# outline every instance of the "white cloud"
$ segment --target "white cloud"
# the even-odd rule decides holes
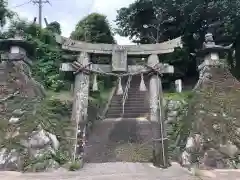
[[[119,45],[132,45],[135,44],[128,39],[130,38],[119,36],[119,35],[115,35],[114,37]]]
[[[136,0],[95,0],[91,9],[91,12],[98,12],[107,15],[109,21],[112,22],[114,21],[117,14],[117,10],[121,9],[120,8],[128,6],[129,4],[134,2]]]
[[[62,30],[63,35],[68,37],[72,31],[79,20],[90,13],[95,12],[101,13],[106,15],[112,27],[116,26],[114,22],[117,14],[117,10],[123,7],[127,6],[136,0],[89,0],[85,1],[79,0],[50,0],[51,5],[47,4],[44,4],[43,11],[43,17],[47,18],[48,22],[57,21],[61,24]],[[38,10],[37,6],[32,3],[29,3],[22,6],[17,6],[21,4],[25,4],[23,0],[9,0],[9,7],[13,10],[18,13],[20,17],[28,19],[29,21],[33,21],[34,17],[38,17]],[[128,38],[121,37],[117,34],[115,37],[119,44],[132,44]],[[44,21],[43,24],[44,26]]]

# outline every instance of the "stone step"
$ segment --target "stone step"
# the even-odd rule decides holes
[[[139,107],[135,108],[137,107],[131,107],[133,106],[127,107],[125,105],[124,110],[125,108],[125,112],[139,112],[149,110],[149,108],[147,107]],[[113,112],[117,111],[121,111],[122,109],[122,107],[118,107],[120,108],[116,107],[114,108],[109,109],[109,111],[113,111]]]
[[[140,108],[135,108],[131,107],[130,109],[130,107],[126,108],[127,107],[124,108],[125,112],[138,112],[145,111],[149,111],[149,108],[142,107]],[[122,108],[114,108],[116,109],[112,109],[108,110],[113,112],[122,110]]]
[[[124,108],[126,112],[131,111],[136,111],[137,112],[149,110],[149,107],[143,107],[145,106],[140,107],[139,105],[139,107],[125,106],[124,107]],[[111,107],[110,106],[109,111],[121,111],[122,110],[122,106],[120,107]]]
[[[141,107],[144,105],[142,104],[147,105],[150,104],[148,102],[144,100],[140,101],[134,100],[134,101],[127,99],[129,100],[125,101],[125,106],[130,105],[134,107]],[[108,107],[115,107],[122,106],[122,102],[116,102],[112,104]]]
[[[126,113],[125,111],[124,116],[125,117],[135,118],[138,117],[144,117],[148,114],[150,113],[148,112],[144,112],[146,113],[142,112],[137,112],[139,113],[135,112],[130,112]],[[114,112],[116,113],[110,112],[112,113],[108,113],[107,116],[107,117],[111,117],[109,116],[114,117],[112,116],[117,117],[121,117],[122,116],[122,112],[120,113]]]
[[[138,107],[142,107],[143,105],[148,106],[149,106],[149,102],[145,100],[140,101],[136,100],[128,100],[126,101],[125,102],[125,106],[129,106],[130,105],[137,108]],[[115,108],[116,107],[122,106],[122,102],[115,102],[117,103],[113,103],[109,106],[110,108],[113,107]]]

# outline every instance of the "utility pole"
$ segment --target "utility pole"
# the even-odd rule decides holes
[[[42,27],[42,2],[43,4],[42,0],[40,0],[38,1],[39,7],[39,25],[41,29]]]
[[[34,4],[38,4],[38,17],[39,25],[42,29],[42,14],[43,4],[45,3],[49,3],[49,4],[51,3],[47,0],[45,1],[41,0],[35,0],[37,1],[32,1]]]

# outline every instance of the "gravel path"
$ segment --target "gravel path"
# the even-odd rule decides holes
[[[16,172],[0,172],[0,179],[3,180],[57,180],[124,180],[184,180],[240,180],[240,170],[220,170],[202,171],[201,176],[195,176],[191,175],[188,171],[176,163],[172,163],[171,167],[167,169],[161,169],[153,167],[150,163],[142,163],[120,162],[115,162],[113,163],[90,163],[85,165],[83,169],[75,172],[70,172],[64,169],[60,169],[54,172],[42,173],[30,173],[24,174]]]
[[[22,174],[18,173],[6,172],[1,172],[0,175],[1,180],[10,180],[14,179],[23,180],[82,180],[123,180],[121,179],[128,180],[199,180],[199,178],[193,176],[188,173],[178,165],[174,164],[171,168],[167,169],[159,169],[151,166],[151,164],[145,163],[132,163],[117,162],[113,163],[94,163],[86,164],[82,170],[75,172],[70,172],[63,170],[59,170],[55,172],[48,173]]]

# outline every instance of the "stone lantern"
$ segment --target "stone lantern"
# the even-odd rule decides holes
[[[194,89],[195,89],[205,80],[211,78],[210,67],[218,67],[224,64],[220,61],[219,54],[221,52],[228,51],[232,48],[232,44],[228,46],[216,45],[214,41],[212,33],[207,33],[205,36],[205,41],[203,44],[203,48],[199,51],[197,52],[197,56],[201,58],[203,58],[203,62],[198,66],[199,74],[199,80]]]

